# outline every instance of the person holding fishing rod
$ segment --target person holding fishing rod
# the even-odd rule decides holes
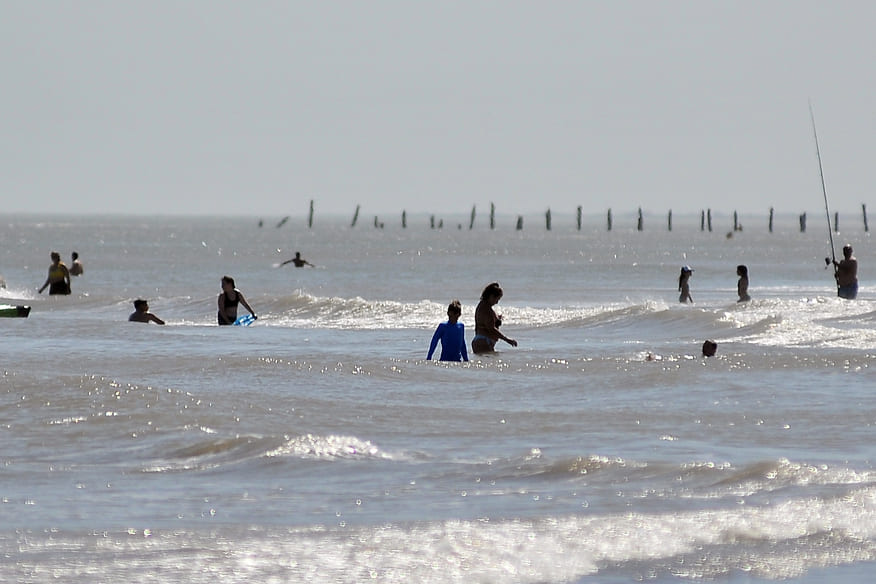
[[[854,250],[850,244],[846,244],[843,248],[843,259],[838,262],[834,259],[833,264],[835,268],[835,277],[838,289],[838,297],[845,299],[855,299],[857,295],[858,289],[857,268],[858,266],[856,258],[852,255]]]
[[[845,299],[855,299],[858,291],[857,268],[857,260],[852,256],[853,250],[851,244],[846,244],[843,248],[843,259],[837,263],[836,259],[833,236],[830,226],[830,214],[823,169],[814,116],[811,101],[809,107],[818,162],[822,191],[824,198],[825,208],[831,253],[831,258],[825,258],[826,267],[833,263],[835,270],[835,278],[837,283],[838,297]]]

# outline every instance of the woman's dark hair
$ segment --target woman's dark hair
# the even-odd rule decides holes
[[[224,283],[228,283],[233,287],[231,288],[236,288],[235,282],[233,278],[227,275],[222,277],[222,282]]]
[[[737,268],[737,272],[739,275],[747,277],[748,275],[748,271],[747,266],[743,265],[738,265]]]
[[[491,296],[496,295],[499,297],[503,297],[503,292],[498,282],[494,282],[487,285],[484,289],[481,295],[481,300],[486,300]]]

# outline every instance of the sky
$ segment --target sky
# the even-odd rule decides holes
[[[831,211],[857,211],[863,202],[876,209],[876,3],[867,0],[611,1],[276,1],[171,0],[129,1],[0,0],[0,213],[306,215],[312,199],[317,213],[351,215],[358,204],[364,213],[463,213],[495,203],[498,213],[572,212],[580,205],[586,213],[635,211],[697,213],[702,209],[823,213],[824,204],[810,110],[812,104]]]

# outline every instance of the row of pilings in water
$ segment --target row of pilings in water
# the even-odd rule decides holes
[[[712,213],[711,209],[705,209],[701,212],[700,231],[713,232]],[[444,225],[443,219],[436,219],[436,215],[430,215],[430,229],[442,229]],[[636,227],[639,232],[644,230],[644,213],[639,207],[637,216]],[[868,233],[869,229],[866,204],[861,204],[864,231]],[[799,226],[800,232],[805,232],[807,224],[807,212],[799,214]],[[490,203],[489,224],[490,229],[495,229],[495,205]],[[549,232],[552,228],[552,215],[549,208],[544,215],[545,227]],[[734,211],[732,231],[742,231],[742,226],[739,220],[738,212]],[[577,229],[582,230],[583,207],[578,205],[576,219]],[[606,217],[606,227],[609,232],[614,226],[612,211],[609,207]],[[314,217],[314,201],[310,200],[308,227],[312,229]],[[774,224],[774,208],[769,208],[768,228],[769,232],[773,232]],[[357,204],[350,226],[356,227],[360,214],[361,206]],[[476,206],[472,206],[468,228],[473,230],[476,216]],[[673,227],[673,220],[672,209],[667,212],[666,228],[670,231]],[[835,212],[833,218],[833,230],[839,233],[839,213]],[[381,229],[385,226],[378,216],[374,216],[373,224],[374,228]],[[403,210],[401,214],[401,228],[407,228],[407,212]],[[516,230],[523,230],[523,216],[518,214],[516,222]],[[291,218],[287,215],[275,227],[281,227]],[[457,224],[458,229],[463,229],[463,224]],[[259,225],[264,225],[260,220]]]

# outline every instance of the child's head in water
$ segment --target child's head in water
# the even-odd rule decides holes
[[[713,357],[716,353],[717,347],[717,343],[711,340],[706,340],[703,344],[702,348],[702,352],[704,357]]]
[[[461,315],[462,310],[461,308],[461,304],[459,300],[453,300],[449,305],[447,311],[448,318],[450,322],[454,323],[458,320]]]

